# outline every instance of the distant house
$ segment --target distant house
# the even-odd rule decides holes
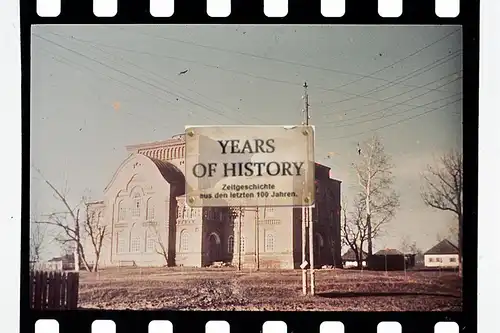
[[[60,257],[55,257],[47,261],[45,265],[45,269],[48,270],[54,270],[58,271],[73,270],[74,268],[74,257],[71,253],[71,255],[67,255]]]
[[[446,239],[440,242],[426,252],[424,254],[424,261],[425,267],[453,268],[458,267],[459,265],[459,248],[451,242]]]
[[[358,263],[356,258],[356,254],[354,250],[350,249],[349,248],[343,256],[342,257],[343,268],[349,268],[358,267]],[[362,266],[366,268],[366,260],[368,256],[368,254],[364,251],[363,250],[361,256],[362,262]]]
[[[369,269],[378,270],[403,270],[408,268],[414,265],[414,259],[413,255],[406,255],[399,251],[395,249],[383,249],[368,257],[367,260],[367,265]]]

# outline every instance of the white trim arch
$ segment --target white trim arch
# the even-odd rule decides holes
[[[236,238],[232,235],[228,237],[227,244],[227,252],[231,254],[235,252],[234,250],[235,244],[234,239]]]
[[[213,236],[215,236],[216,243],[217,245],[221,244],[221,240],[219,234],[215,232],[211,232],[207,237],[207,241],[208,240]]]
[[[266,232],[265,235],[265,252],[274,252],[275,250],[276,240],[275,236],[273,232]]]
[[[112,177],[110,181],[104,190],[104,196],[109,197],[111,193],[114,198],[118,192],[124,190],[129,193],[131,192],[130,185],[134,178],[140,174],[142,180],[147,183],[153,186],[155,192],[162,192],[167,195],[169,195],[169,184],[160,171],[157,165],[148,157],[142,154],[134,153],[129,156],[118,168]]]
[[[320,248],[324,247],[324,239],[322,235],[320,234],[322,233],[315,233],[315,238],[316,238],[315,240],[318,247]]]
[[[190,247],[189,244],[190,237],[189,233],[186,229],[182,229],[179,235],[179,251],[180,253],[184,252],[188,252]]]

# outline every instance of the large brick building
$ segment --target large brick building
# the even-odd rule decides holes
[[[190,208],[185,201],[184,159],[185,147],[183,134],[164,141],[128,146],[129,156],[118,168],[104,191],[104,200],[89,204],[89,212],[102,223],[107,225],[107,234],[104,240],[99,262],[100,267],[123,265],[152,266],[172,265],[200,267],[220,260],[244,267],[255,267],[257,263],[259,268],[297,268],[301,263],[301,252],[302,246],[301,227],[302,209],[287,207],[261,207],[257,209],[249,208],[240,213],[239,209],[217,208]],[[312,213],[315,235],[315,265],[341,265],[340,222],[340,190],[341,182],[330,178],[328,167],[316,163],[316,205]],[[91,240],[85,239],[85,254],[89,262],[96,261]]]

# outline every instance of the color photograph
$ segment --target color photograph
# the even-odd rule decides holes
[[[31,83],[30,286],[31,309],[106,310],[367,311],[462,311],[463,142],[462,79],[462,30],[461,26],[197,25],[33,25],[31,31]]]

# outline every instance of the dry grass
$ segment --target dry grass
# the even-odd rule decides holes
[[[316,296],[302,296],[301,279],[301,271],[244,271],[238,272],[230,268],[208,269],[170,268],[103,269],[99,274],[85,272],[81,274],[79,304],[83,308],[121,309],[228,310],[303,311],[307,310],[326,311],[460,311],[462,306],[461,292],[463,283],[456,273],[422,272],[381,272],[342,270],[318,270],[316,274]]]

